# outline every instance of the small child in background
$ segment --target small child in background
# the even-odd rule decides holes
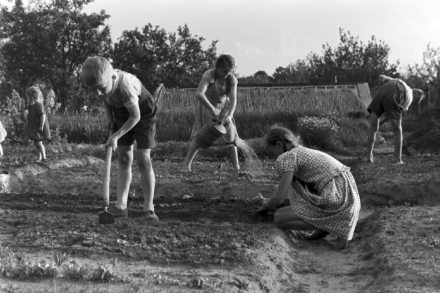
[[[43,162],[47,162],[45,148],[43,144],[43,140],[51,140],[51,135],[48,121],[45,113],[45,109],[43,103],[43,96],[41,91],[38,86],[33,86],[27,89],[26,94],[29,100],[28,113],[28,138],[34,141],[34,146],[36,147],[38,154],[38,158],[37,163]]]

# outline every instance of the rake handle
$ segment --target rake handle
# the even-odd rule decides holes
[[[105,167],[105,171],[103,187],[103,196],[104,206],[107,207],[109,206],[110,185],[111,165],[112,151],[112,147],[108,145],[106,152]]]

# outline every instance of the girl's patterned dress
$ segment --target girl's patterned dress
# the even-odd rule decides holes
[[[290,201],[291,206],[294,211],[300,218],[318,228],[328,232],[333,233],[344,239],[351,240],[357,223],[361,206],[357,186],[349,168],[330,156],[322,152],[301,146],[297,146],[291,150],[280,155],[276,161],[275,167],[280,174],[290,171],[294,173],[294,178],[288,191],[287,195]]]
[[[235,79],[231,76],[228,77],[224,85],[219,84],[215,78],[215,70],[212,69],[205,72],[202,77],[202,80],[208,83],[208,87],[205,93],[205,95],[211,104],[216,108],[221,110],[218,120],[222,120],[228,113],[229,99],[228,94],[230,87]],[[202,105],[202,103],[198,101],[196,105],[195,114],[195,122],[191,134],[192,140],[203,127],[212,120],[212,116],[208,109]],[[228,132],[214,142],[214,144],[220,144],[226,142],[233,142],[238,136],[234,120],[230,124],[225,126],[227,131]]]

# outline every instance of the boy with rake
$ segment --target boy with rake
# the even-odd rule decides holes
[[[138,78],[131,74],[120,70],[114,70],[109,61],[102,57],[97,56],[87,58],[82,67],[82,80],[87,86],[101,96],[106,110],[107,118],[107,127],[114,131],[106,143],[106,147],[111,146],[113,150],[117,149],[118,155],[117,204],[107,210],[116,218],[128,218],[127,204],[130,185],[132,178],[132,172],[131,168],[133,160],[134,139],[137,143],[137,162],[141,175],[141,183],[144,197],[143,214],[146,221],[159,221],[155,213],[153,203],[155,184],[155,177],[150,156],[151,149],[156,146],[155,138],[157,105],[152,95],[147,91]]]

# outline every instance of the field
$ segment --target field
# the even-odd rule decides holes
[[[195,163],[192,174],[178,173],[178,165],[182,159],[185,146],[178,143],[163,143],[157,148],[154,163],[157,180],[155,203],[160,223],[143,223],[139,213],[141,206],[139,176],[134,176],[129,204],[130,219],[110,225],[99,225],[97,213],[101,208],[101,196],[104,150],[98,147],[90,148],[83,145],[67,145],[57,150],[51,149],[49,156],[56,157],[46,165],[27,164],[10,169],[23,175],[22,179],[12,176],[14,189],[18,192],[0,195],[0,253],[3,275],[0,279],[0,292],[280,292],[438,292],[440,285],[438,277],[440,240],[439,236],[440,156],[428,154],[404,157],[405,166],[392,165],[388,154],[390,145],[380,144],[377,149],[377,164],[363,163],[353,157],[334,155],[351,167],[359,186],[362,202],[361,218],[354,239],[345,250],[339,251],[332,248],[334,239],[330,236],[320,241],[309,241],[298,238],[295,234],[275,228],[271,215],[260,217],[255,215],[255,211],[261,204],[255,197],[260,193],[268,198],[276,185],[276,178],[270,161],[265,160],[264,176],[254,177],[232,171],[221,151],[202,154]],[[116,181],[117,164],[113,163],[111,187],[113,201]]]
[[[424,116],[404,118],[404,165],[392,165],[393,136],[385,124],[382,128],[375,147],[376,160],[372,165],[356,158],[364,150],[368,121],[362,117],[352,118],[347,116],[353,109],[337,115],[316,109],[298,113],[273,109],[261,117],[264,107],[251,113],[237,112],[237,127],[241,136],[255,150],[264,166],[261,175],[253,175],[243,160],[244,172],[233,172],[224,147],[202,150],[196,158],[192,173],[180,173],[179,168],[188,146],[188,139],[166,140],[167,127],[173,131],[187,131],[191,123],[190,113],[185,110],[178,116],[162,107],[160,142],[152,154],[156,176],[155,207],[161,221],[157,223],[144,223],[141,217],[141,191],[138,168],[133,164],[134,175],[129,198],[129,220],[118,220],[114,225],[99,225],[97,213],[102,210],[102,185],[105,151],[103,145],[68,142],[62,135],[47,146],[49,163],[36,164],[32,145],[8,142],[3,146],[5,154],[1,161],[2,169],[9,171],[13,192],[0,194],[0,292],[249,292],[339,292],[343,293],[408,292],[439,292],[440,208],[440,154],[438,150],[440,134],[439,111],[426,112]],[[333,249],[335,238],[331,235],[320,241],[304,240],[292,231],[279,230],[274,226],[272,214],[262,217],[254,213],[262,203],[259,194],[269,198],[277,183],[277,177],[257,138],[272,124],[280,122],[294,129],[314,147],[321,148],[350,167],[358,185],[362,202],[361,217],[352,240],[344,251]],[[91,137],[100,132],[105,140],[100,116],[86,115],[52,121],[68,130],[69,139]],[[111,180],[111,201],[115,201],[117,161],[113,156]],[[315,129],[312,125],[319,125],[324,131]],[[301,121],[310,121],[301,128]]]

